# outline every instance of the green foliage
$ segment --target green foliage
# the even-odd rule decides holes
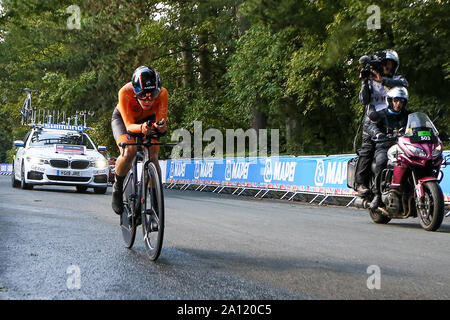
[[[247,33],[239,39],[236,53],[230,58],[228,71],[227,75],[230,82],[230,89],[228,93],[235,104],[244,108],[249,114],[254,107],[268,114],[279,113],[280,105],[284,95],[284,84],[286,77],[286,60],[289,56],[289,44],[282,33],[273,33],[268,27],[257,25],[247,31]]]
[[[292,55],[289,66],[289,76],[287,80],[287,93],[296,97],[297,107],[303,118],[303,129],[306,133],[302,142],[304,151],[308,153],[315,151],[321,153],[333,153],[347,151],[353,137],[351,124],[354,117],[353,111],[349,106],[349,101],[343,97],[351,97],[352,88],[346,82],[344,66],[345,62],[337,59],[331,64],[327,59],[327,44],[323,43],[319,45],[316,39],[312,38],[305,41],[303,46]]]
[[[96,144],[106,145],[110,153],[117,156],[117,148],[111,134],[110,119],[117,102],[117,92],[130,78],[133,71],[138,65],[149,65],[158,69],[169,92],[168,137],[177,128],[192,130],[193,121],[202,121],[204,130],[218,127],[224,134],[226,129],[259,127],[279,129],[282,154],[315,154],[351,152],[353,137],[359,124],[363,108],[358,99],[360,85],[358,60],[360,56],[388,48],[396,49],[400,57],[400,72],[409,82],[410,108],[429,114],[441,132],[450,131],[450,67],[449,48],[450,1],[379,0],[375,2],[381,9],[381,29],[369,30],[367,24],[369,3],[356,0],[333,1],[329,0],[300,1],[296,0],[200,0],[178,1],[172,0],[84,1],[79,4],[81,11],[81,29],[69,30],[66,24],[70,14],[65,11],[74,1],[34,0],[26,1],[2,0],[4,11],[0,16],[0,118],[0,162],[9,161],[13,153],[11,144],[14,139],[21,139],[28,128],[20,126],[19,110],[25,97],[21,89],[27,87],[39,90],[33,97],[33,105],[41,109],[67,111],[86,110],[96,113],[88,123],[93,129],[89,132]],[[162,157],[168,157],[168,150],[162,150]]]
[[[93,141],[98,145],[102,145],[107,146],[107,149],[111,156],[116,157],[118,156],[119,151],[114,140],[112,131],[111,126],[111,115],[108,113],[104,113],[103,115],[96,117],[97,121],[93,122],[91,128],[87,132]]]
[[[357,76],[359,71],[358,58],[363,55],[389,48],[395,49],[400,55],[401,66],[399,72],[407,78],[410,84],[411,108],[425,112],[433,118],[442,110],[448,113],[437,119],[437,125],[444,131],[449,131],[449,93],[448,87],[449,73],[449,35],[448,30],[450,1],[377,1],[381,11],[381,29],[371,30],[367,29],[368,9],[369,4],[356,0],[338,1],[301,1],[248,0],[243,5],[248,18],[255,24],[262,24],[274,32],[292,29],[296,31],[289,39],[295,50],[287,49],[292,55],[282,63],[288,67],[288,78],[280,73],[279,80],[286,81],[284,86],[286,90],[284,95],[295,100],[295,110],[300,113],[301,130],[300,139],[295,143],[303,153],[330,153],[351,151],[353,135],[360,121],[362,107],[357,98],[360,86]],[[239,100],[258,103],[254,92],[240,92]],[[254,63],[249,63],[249,68],[238,71],[243,74],[255,68]],[[260,77],[258,83],[265,82]],[[262,49],[262,55],[267,53]]]

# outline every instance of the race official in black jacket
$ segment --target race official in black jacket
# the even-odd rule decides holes
[[[375,149],[374,156],[376,164],[375,171],[375,182],[372,189],[375,196],[370,205],[370,209],[376,209],[379,205],[381,198],[379,187],[380,179],[380,175],[382,171],[386,166],[388,161],[387,152],[392,145],[396,143],[395,140],[388,140],[383,141],[387,135],[397,133],[405,129],[410,112],[405,108],[409,99],[407,89],[403,87],[395,87],[388,91],[387,96],[388,108],[382,110],[375,113],[371,114],[371,118],[370,123],[367,127],[367,133],[381,142],[375,142]]]

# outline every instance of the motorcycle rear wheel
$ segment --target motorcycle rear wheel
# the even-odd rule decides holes
[[[443,220],[445,211],[444,204],[444,200],[442,190],[437,182],[431,181],[433,182],[427,182],[423,184],[423,188],[424,194],[423,200],[424,208],[417,208],[420,223],[423,229],[430,231],[436,231],[440,227]]]

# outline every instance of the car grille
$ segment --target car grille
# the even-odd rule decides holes
[[[82,169],[86,169],[89,167],[90,163],[89,161],[83,160],[75,160],[71,162],[70,161],[70,166],[72,169],[76,169],[78,170]],[[54,160],[50,160],[50,164],[52,167],[59,168],[69,168],[69,161],[67,160],[62,160],[52,159]]]
[[[88,182],[90,179],[90,177],[77,177],[67,176],[63,176],[47,175],[48,179],[56,181],[76,182]]]
[[[52,167],[59,168],[68,168],[68,161],[66,160],[50,160],[50,164]]]
[[[71,168],[74,169],[84,169],[88,168],[90,163],[89,161],[81,160],[76,160],[71,162]]]

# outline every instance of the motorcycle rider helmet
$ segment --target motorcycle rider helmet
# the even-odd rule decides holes
[[[394,65],[392,70],[391,75],[392,76],[397,73],[397,71],[399,67],[399,57],[396,51],[389,49],[387,50],[382,51],[382,60],[381,58],[382,65],[385,61],[389,60],[393,61]]]
[[[402,109],[404,109],[405,108],[407,104],[409,99],[409,95],[407,89],[404,87],[394,87],[387,92],[386,101],[387,99],[388,109],[389,112],[398,113],[394,111],[393,101],[395,98],[400,99],[402,99],[403,105]]]
[[[141,99],[145,98],[150,93],[150,100],[156,99],[159,95],[161,91],[161,80],[159,74],[155,69],[144,66],[139,66],[134,72],[132,76],[132,81],[133,90],[135,94],[136,98]]]

